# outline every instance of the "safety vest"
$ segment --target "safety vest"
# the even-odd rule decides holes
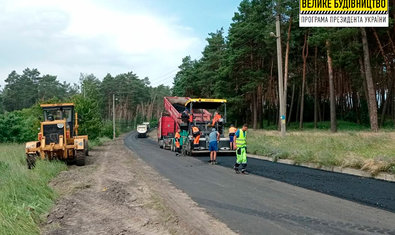
[[[247,133],[241,130],[239,132],[239,137],[236,138],[236,147],[238,148],[242,147],[246,147],[247,143],[246,145],[246,135]]]
[[[189,122],[193,122],[193,114],[189,114]]]
[[[229,130],[229,134],[233,134],[236,133],[237,129],[238,128],[232,127],[230,127]]]
[[[217,122],[222,118],[220,114],[216,114],[213,119],[212,124],[213,125]]]
[[[181,136],[179,132],[176,132],[175,136],[176,140],[178,137],[178,140]]]
[[[198,127],[192,127],[192,130],[193,134],[198,134],[200,131]]]

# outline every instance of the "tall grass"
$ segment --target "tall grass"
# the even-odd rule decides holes
[[[250,130],[248,136],[248,151],[251,153],[273,157],[275,159],[291,159],[298,163],[316,163],[323,166],[337,166],[350,167],[367,170],[374,174],[382,171],[386,171],[395,173],[395,133],[391,132],[381,132],[377,133],[350,131],[344,131],[339,133],[333,134],[328,131],[317,130],[315,131],[289,131],[286,137],[282,138],[277,131],[258,131]]]
[[[103,145],[106,142],[111,141],[111,139],[109,137],[105,136],[104,137],[100,137],[94,140],[89,141],[89,149],[92,149],[94,147]]]
[[[24,151],[24,146],[19,144],[0,144],[0,234],[39,234],[40,232],[38,225],[43,220],[42,215],[49,211],[53,203],[56,196],[52,189],[48,185],[49,181],[57,175],[61,171],[66,169],[66,165],[61,162],[38,161],[34,170],[28,170],[26,165]]]
[[[338,130],[341,131],[369,131],[370,127],[367,125],[357,124],[357,123],[338,120],[337,125]],[[318,122],[317,125],[317,130],[330,130],[330,122],[328,121],[324,121],[322,122]],[[299,129],[299,123],[293,122],[291,122],[287,127],[288,130],[293,130],[298,131]],[[303,129],[308,130],[314,130],[314,123],[312,122],[304,122],[303,125]],[[268,126],[264,120],[263,124],[263,128],[267,130],[277,130],[278,126],[272,124]],[[393,129],[393,125],[388,124],[384,126],[384,129]]]

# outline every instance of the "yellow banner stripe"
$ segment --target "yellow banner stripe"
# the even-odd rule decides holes
[[[388,0],[300,0],[300,11],[388,11]]]

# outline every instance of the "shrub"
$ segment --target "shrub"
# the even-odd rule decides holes
[[[105,121],[103,124],[102,130],[101,132],[101,136],[107,137],[111,139],[113,136],[113,123],[110,121]],[[120,131],[116,130],[116,135],[120,134],[118,132]]]
[[[89,139],[93,140],[101,136],[103,125],[100,114],[100,110],[98,104],[95,100],[89,98],[85,98],[81,95],[77,95],[72,98],[72,100],[75,105],[75,110],[78,114],[79,124],[79,134],[84,135],[89,135]]]
[[[40,106],[36,105],[31,108],[19,111],[15,111],[7,113],[0,115],[0,142],[15,142],[20,143],[35,140],[37,139],[38,128],[40,127],[40,120],[42,117]]]

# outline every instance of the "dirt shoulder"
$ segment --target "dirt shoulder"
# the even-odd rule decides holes
[[[82,167],[71,166],[69,170],[62,173],[52,181],[51,185],[60,196],[56,204],[48,215],[47,223],[42,226],[42,234],[234,234],[226,225],[211,217],[184,193],[177,189],[129,150],[124,147],[123,138],[109,142],[91,151],[86,166]]]
[[[147,137],[155,141],[158,141],[158,136],[157,138],[158,129],[156,128],[154,128],[151,130],[150,131],[147,136],[149,136]]]

